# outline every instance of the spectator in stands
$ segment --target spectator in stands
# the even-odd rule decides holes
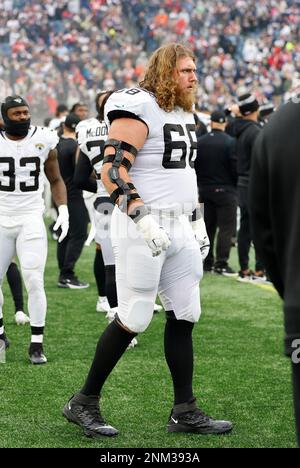
[[[199,89],[198,101],[209,109],[222,108],[229,104],[234,96],[247,92],[250,82],[260,100],[272,100],[277,105],[289,95],[289,90],[295,88],[299,75],[299,48],[298,44],[299,0],[285,0],[279,3],[272,0],[229,0],[225,2],[191,0],[187,2],[174,2],[169,0],[129,2],[103,0],[94,2],[52,1],[41,2],[36,0],[24,3],[13,1],[14,8],[7,8],[9,2],[0,0],[1,9],[0,30],[0,92],[7,85],[4,96],[14,93],[25,94],[32,105],[34,114],[42,121],[45,115],[52,115],[53,101],[64,102],[69,106],[76,101],[84,101],[90,107],[98,90],[113,87],[122,88],[135,85],[142,77],[147,55],[164,42],[178,41],[190,44],[201,63],[198,71]],[[125,26],[124,17],[129,18]]]

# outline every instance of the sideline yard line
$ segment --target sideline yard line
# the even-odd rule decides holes
[[[252,285],[257,286],[263,289],[276,293],[276,290],[273,285],[269,284],[265,284],[253,281],[249,281],[247,282],[240,282],[240,284],[248,284]],[[237,281],[236,277],[229,278]]]
[[[252,284],[266,290],[271,291],[275,293],[276,291],[273,285],[261,284],[253,282],[254,283],[250,282],[248,283],[251,284]]]

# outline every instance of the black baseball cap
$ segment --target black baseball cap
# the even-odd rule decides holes
[[[212,122],[219,123],[225,123],[226,121],[226,117],[225,112],[217,110],[212,112],[210,118]]]
[[[65,120],[64,123],[67,128],[72,130],[76,130],[75,129],[77,125],[81,120],[75,113],[71,113],[67,115]]]

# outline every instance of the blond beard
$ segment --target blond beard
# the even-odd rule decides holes
[[[189,112],[193,112],[193,107],[196,101],[196,93],[197,91],[196,86],[193,90],[193,92],[181,90],[176,90],[175,106],[177,106],[181,107],[184,111]]]

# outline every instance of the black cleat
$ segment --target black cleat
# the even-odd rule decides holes
[[[75,277],[69,278],[60,278],[57,284],[60,288],[79,289],[85,289],[89,287],[89,284],[84,282],[79,281],[77,277],[73,276]]]
[[[106,423],[102,417],[99,408],[99,396],[86,396],[81,393],[74,395],[64,407],[62,414],[68,421],[78,425],[83,429],[84,433],[87,437],[99,437],[106,436],[110,437],[118,434],[118,430],[111,426],[106,424]]]
[[[37,346],[36,343],[31,343],[29,350],[29,358],[32,364],[37,365],[47,364],[47,359],[45,355],[43,353],[43,345]]]
[[[192,401],[175,406],[172,411],[169,420],[167,427],[167,432],[181,432],[201,434],[222,434],[232,431],[233,425],[230,421],[220,420],[216,420],[204,414],[196,405],[196,399],[193,399]]]
[[[238,275],[238,273],[233,270],[230,266],[226,265],[227,266],[220,266],[222,267],[215,266],[214,268],[214,272],[220,275],[226,276],[229,277],[237,277]]]

